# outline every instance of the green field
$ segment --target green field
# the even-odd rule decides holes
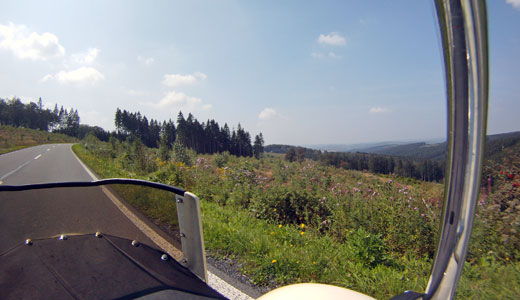
[[[335,284],[362,292],[379,299],[389,298],[406,290],[422,291],[426,288],[436,244],[443,189],[441,184],[421,182],[389,176],[380,176],[365,172],[349,171],[324,165],[311,161],[288,163],[280,157],[271,156],[260,159],[237,157],[226,154],[198,155],[191,151],[171,153],[171,157],[179,158],[183,161],[161,161],[158,149],[148,149],[137,143],[118,142],[102,143],[89,137],[87,150],[83,145],[74,145],[73,150],[101,177],[127,177],[151,180],[181,187],[198,195],[201,201],[205,242],[208,254],[214,257],[232,259],[253,283],[271,288],[296,282],[315,282]],[[472,242],[463,274],[457,292],[457,299],[518,299],[520,295],[520,267],[517,243],[519,210],[515,200],[509,200],[511,207],[506,213],[497,203],[504,202],[503,191],[517,193],[513,182],[497,180],[488,196],[479,203]],[[505,163],[500,160],[495,168],[506,169]],[[502,221],[506,216],[512,221],[506,224]]]

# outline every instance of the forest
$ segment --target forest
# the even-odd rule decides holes
[[[255,136],[253,146],[251,143],[251,137],[250,133],[243,129],[240,122],[236,129],[230,129],[226,122],[222,127],[214,119],[203,122],[199,122],[190,112],[186,119],[181,111],[179,113],[176,120],[177,126],[170,120],[161,123],[153,119],[149,121],[147,117],[140,114],[140,112],[133,113],[117,108],[115,115],[115,124],[116,130],[115,134],[119,140],[123,140],[131,136],[139,137],[145,146],[155,148],[161,146],[171,149],[177,140],[182,146],[192,149],[201,154],[211,154],[224,152],[226,151],[233,155],[240,156],[254,156],[258,158],[263,152],[264,139],[262,133]]]

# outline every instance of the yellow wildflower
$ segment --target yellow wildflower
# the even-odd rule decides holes
[[[305,228],[305,224],[302,223],[301,226],[302,229]]]
[[[305,232],[302,231],[300,234],[303,236]]]
[[[274,235],[274,232],[271,232],[271,235]]]
[[[316,263],[314,260],[313,262],[314,266]]]
[[[275,260],[274,258],[272,261],[273,264],[277,262],[276,258]]]
[[[275,208],[272,210],[275,212],[278,210]]]
[[[278,227],[281,228],[282,228],[282,225],[280,223]]]

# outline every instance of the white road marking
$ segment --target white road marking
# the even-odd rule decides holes
[[[171,256],[178,259],[182,257],[182,252],[158,234],[151,228],[143,222],[123,204],[107,189],[103,187],[104,192],[131,222],[155,243],[164,250]],[[242,300],[254,300],[252,298],[209,271],[207,271],[208,279],[208,285],[229,299]],[[95,174],[82,162],[70,148],[71,151],[81,165],[93,180],[99,180]]]
[[[2,180],[13,174],[21,169],[27,165],[32,161],[30,160],[19,166],[15,169],[5,174],[1,177],[0,176],[0,180]]]
[[[34,158],[34,160],[36,160],[42,156],[40,153],[39,155]]]

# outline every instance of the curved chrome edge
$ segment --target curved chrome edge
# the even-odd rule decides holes
[[[474,213],[478,194],[485,145],[488,97],[488,60],[486,6],[484,1],[474,0],[435,0],[442,39],[445,67],[448,107],[448,148],[446,180],[441,234],[434,264],[424,299],[452,299],[463,268],[472,229]]]

